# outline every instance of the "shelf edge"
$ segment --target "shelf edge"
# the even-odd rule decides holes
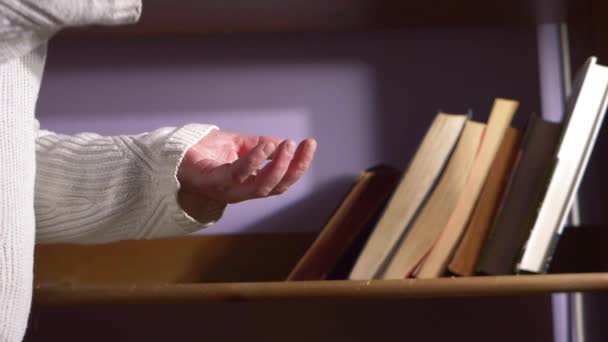
[[[391,299],[465,297],[519,295],[546,294],[562,292],[591,292],[608,290],[608,273],[590,273],[586,274],[565,274],[454,278],[357,281],[317,281],[283,282],[231,283],[180,284],[126,284],[116,285],[36,284],[34,291],[34,303],[38,305],[125,304],[161,303],[186,303],[215,301],[242,302],[261,300],[308,299]]]

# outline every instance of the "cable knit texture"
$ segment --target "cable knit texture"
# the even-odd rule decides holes
[[[0,0],[0,63],[22,56],[45,42],[58,31],[65,27],[92,25],[116,25],[132,23],[138,20],[141,13],[141,0]]]
[[[69,136],[40,131],[36,144],[37,165],[35,198],[36,230],[38,242],[68,241],[94,243],[125,239],[155,238],[187,233],[200,229],[204,226],[192,219],[178,207],[176,197],[179,186],[175,173],[186,149],[207,134],[215,126],[191,124],[181,128],[163,128],[150,133],[133,136],[104,137],[91,133]],[[221,216],[224,207],[208,207],[206,224],[213,222]]]
[[[35,215],[33,206],[35,170],[34,119],[33,115],[44,61],[45,47],[44,45],[23,57],[0,65],[0,341],[5,342],[21,341],[28,317],[31,298]]]
[[[163,128],[153,132],[132,136],[105,137],[90,133],[70,136],[39,130],[34,114],[46,56],[46,41],[63,27],[96,24],[109,25],[131,23],[138,19],[141,11],[141,0],[0,0],[0,342],[17,342],[23,339],[30,308],[33,272],[33,253],[35,238],[43,242],[65,241],[91,243],[125,239],[161,237],[191,232],[216,221],[222,214],[224,207],[209,207],[205,222],[198,223],[181,210],[177,202],[178,182],[176,176],[177,168],[187,149],[216,127],[208,125],[190,125],[180,128]]]

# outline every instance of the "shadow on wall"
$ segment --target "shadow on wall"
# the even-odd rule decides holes
[[[347,194],[355,179],[351,177],[341,177],[336,179],[322,182],[322,184],[301,200],[291,203],[288,206],[273,214],[244,228],[245,231],[254,233],[268,231],[268,227],[276,227],[282,230],[281,227],[290,227],[294,228],[298,231],[313,231],[320,230],[322,226],[309,227],[305,226],[310,222],[309,216],[319,216],[319,220],[323,222],[327,222],[339,204],[342,198]]]
[[[240,205],[208,232],[220,233],[262,229],[269,231],[283,231],[286,220],[272,217],[284,215],[285,206],[293,213],[301,209],[302,226],[319,228],[340,199],[336,194],[345,192],[349,185],[343,184],[333,192],[318,191],[331,179],[354,176],[364,169],[379,163],[388,163],[404,170],[438,109],[461,114],[472,108],[477,119],[485,120],[494,98],[498,96],[520,99],[522,114],[539,111],[535,29],[462,29],[443,30],[426,29],[370,33],[221,35],[195,38],[176,38],[99,41],[52,41],[47,71],[38,105],[38,115],[43,127],[67,133],[89,130],[105,134],[134,133],[168,125],[180,125],[191,122],[213,122],[225,129],[290,137],[300,139],[309,135],[318,138],[320,148],[311,174],[279,201]],[[287,116],[263,115],[268,112],[278,113],[286,108],[301,108],[308,116],[304,121],[293,121]],[[296,203],[312,200],[323,204],[313,216]],[[521,115],[518,125],[525,121]]]

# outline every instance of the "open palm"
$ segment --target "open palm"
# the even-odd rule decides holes
[[[209,205],[221,205],[270,196],[283,193],[306,173],[314,157],[317,142],[313,139],[306,139],[296,146],[295,142],[267,136],[245,135],[233,132],[214,130],[189,149],[180,165],[177,176],[181,184],[179,195],[179,202],[183,209],[194,218]]]

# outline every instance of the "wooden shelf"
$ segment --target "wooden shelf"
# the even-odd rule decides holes
[[[533,275],[486,277],[358,281],[322,281],[284,282],[286,276],[313,240],[315,233],[296,234],[265,234],[202,236],[142,241],[126,241],[103,245],[73,245],[65,244],[36,246],[34,303],[41,305],[55,305],[153,303],[277,300],[406,298],[423,298],[518,295],[582,291],[608,291],[608,273]]]
[[[145,0],[141,21],[137,25],[109,28],[92,28],[71,30],[63,35],[72,37],[97,35],[118,37],[237,32],[308,32],[353,31],[403,28],[408,27],[486,26],[527,25],[539,23],[563,21],[588,7],[589,0],[530,0],[494,1],[472,0],[432,1],[376,0],[342,0],[332,1],[298,0],[267,0],[250,2],[213,0],[207,1],[182,0],[176,1],[154,0]]]
[[[37,285],[34,292],[34,302],[39,305],[123,304],[152,303],[189,303],[217,301],[295,300],[322,299],[378,299],[431,298],[489,296],[545,294],[550,293],[604,291],[608,290],[608,273],[597,273],[593,274],[570,274],[451,278],[360,281],[314,281],[292,282],[183,284],[132,285]]]

